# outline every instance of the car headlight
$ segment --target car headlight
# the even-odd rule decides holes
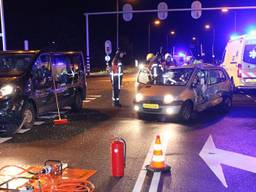
[[[174,97],[171,95],[165,95],[164,98],[164,102],[165,104],[169,104],[173,102],[174,101]]]
[[[10,95],[14,93],[14,86],[10,85],[7,85],[3,86],[0,90],[0,98],[2,98],[6,96]]]
[[[137,101],[135,102],[139,102],[143,100],[143,95],[141,93],[137,93],[139,94],[136,94],[135,100]]]

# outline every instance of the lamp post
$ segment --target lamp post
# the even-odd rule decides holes
[[[2,39],[3,51],[6,51],[7,50],[6,43],[6,37],[5,26],[4,13],[3,0],[0,0],[0,10],[1,14],[0,12],[1,16],[1,28],[2,32],[1,35]]]
[[[148,26],[148,52],[150,52],[151,48],[151,23],[152,25],[151,21]],[[157,19],[155,21],[154,19],[153,25],[155,26],[159,26],[161,23],[161,21]]]
[[[118,14],[119,8],[119,0],[116,0],[116,9],[117,13],[116,18],[116,51],[119,47],[119,12]]]
[[[234,9],[233,14],[234,12],[234,31],[236,34],[237,30],[237,13]],[[225,7],[224,6],[221,10],[222,13],[226,13],[229,12],[229,9]]]
[[[206,30],[211,30],[212,28],[212,34],[213,32],[212,37],[212,51],[211,49],[212,55],[212,60],[214,64],[215,62],[215,28],[208,24],[207,24],[204,26]]]

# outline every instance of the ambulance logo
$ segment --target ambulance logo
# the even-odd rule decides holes
[[[249,52],[249,57],[253,59],[256,59],[256,51],[254,50],[253,50]]]

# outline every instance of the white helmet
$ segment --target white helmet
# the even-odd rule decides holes
[[[170,59],[172,57],[171,54],[167,53],[166,53],[164,57],[165,60]]]

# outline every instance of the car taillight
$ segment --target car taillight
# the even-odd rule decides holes
[[[237,75],[238,78],[242,78],[242,74],[241,69],[242,71],[242,65],[240,64],[238,64]]]

